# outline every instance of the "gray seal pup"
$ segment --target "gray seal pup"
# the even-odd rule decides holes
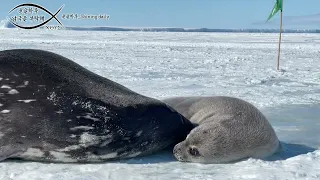
[[[88,70],[69,59],[55,53],[41,50],[25,49],[10,50],[0,51],[0,161],[7,159],[14,158],[30,161],[73,163],[99,162],[123,159],[150,154],[172,146],[184,139],[193,127],[191,123],[170,107],[158,100],[141,95],[119,84]]]
[[[255,158],[262,159],[280,151],[282,147],[278,139],[274,130],[264,115],[258,109],[248,102],[237,98],[222,96],[215,96],[211,97],[175,97],[162,100],[189,120],[196,126],[189,134],[185,140],[174,147],[173,153],[177,160],[185,162],[210,163],[227,163],[237,161],[248,158]]]

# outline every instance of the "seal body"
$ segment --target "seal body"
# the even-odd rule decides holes
[[[19,158],[25,160],[53,162],[98,162],[128,158],[145,155],[158,151],[183,140],[193,127],[191,123],[178,113],[161,101],[138,94],[123,86],[106,78],[93,73],[69,59],[54,53],[40,50],[22,49],[0,51],[0,160],[11,158]]]
[[[255,107],[251,104],[243,100],[237,98],[222,96],[216,96],[212,97],[179,97],[164,99],[163,101],[172,107],[188,119],[197,126],[190,133],[185,140],[174,147],[174,156],[180,161],[204,163],[226,163],[241,160],[247,158],[256,158],[263,159],[277,152],[277,151],[282,148],[274,130],[264,115]]]

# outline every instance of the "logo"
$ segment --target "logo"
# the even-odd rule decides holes
[[[65,6],[66,5],[62,5],[54,14],[45,8],[39,5],[30,3],[26,3],[18,5],[9,11],[8,13],[10,17],[7,17],[8,21],[18,28],[27,29],[33,29],[37,28],[44,27],[47,29],[64,29],[64,26],[59,19],[58,15],[62,10]],[[92,19],[95,20],[102,19],[109,20],[110,16],[106,14],[95,15],[89,14],[68,13],[60,15],[62,19],[71,20],[79,20],[84,19],[88,20]],[[56,25],[50,25],[48,24],[52,22],[50,21],[55,21]]]
[[[56,16],[61,11],[64,6],[63,4],[60,8],[59,8],[55,14],[53,14],[49,11],[43,7],[39,5],[33,4],[29,4],[25,3],[27,4],[21,4],[15,7],[11,10],[10,10],[8,14],[12,13],[14,11],[19,8],[19,16],[13,16],[8,20],[15,26],[24,29],[34,29],[42,26],[46,24],[52,20],[53,18],[63,27],[62,23],[59,20]],[[27,24],[27,21],[38,22],[40,23],[33,26],[29,26],[19,25],[19,22],[25,22],[21,24]],[[39,9],[42,10],[51,16],[49,19],[45,20],[45,16],[41,15],[39,15]]]

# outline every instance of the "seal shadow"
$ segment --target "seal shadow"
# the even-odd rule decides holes
[[[318,149],[306,145],[300,144],[289,143],[281,142],[281,143],[283,150],[280,152],[278,152],[273,155],[269,157],[264,159],[266,161],[273,161],[284,160],[300,155],[306,154],[312,152],[313,152]]]
[[[271,124],[274,128],[280,141],[282,146],[282,150],[269,157],[263,160],[270,161],[285,160],[296,156],[306,154],[312,152],[319,149],[320,145],[320,108],[320,104],[300,104],[295,105],[287,105],[268,108],[261,110],[266,116],[269,120]]]
[[[126,160],[122,160],[118,161],[118,163],[133,164],[153,164],[166,163],[175,162],[177,161],[173,155],[172,151],[166,150],[153,154],[141,157],[138,157]]]
[[[174,157],[173,153],[173,149],[175,145],[176,144],[171,144],[173,145],[169,146],[163,150],[153,153],[149,155],[142,156],[136,157],[129,159],[118,160],[117,163],[130,164],[155,164],[164,163],[177,162],[178,160]]]

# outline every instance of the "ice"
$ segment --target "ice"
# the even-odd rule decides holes
[[[9,161],[0,163],[0,179],[50,179],[55,180],[66,179],[70,180],[131,179],[202,179],[259,179],[263,180],[280,179],[320,179],[320,70],[320,34],[283,34],[283,42],[281,46],[281,71],[276,71],[277,48],[278,34],[272,33],[229,33],[167,32],[127,32],[85,31],[69,31],[4,29],[0,31],[0,50],[22,48],[33,48],[53,51],[69,58],[98,74],[115,81],[139,93],[159,99],[167,97],[183,95],[226,95],[242,98],[256,105],[269,119],[284,147],[284,151],[265,160],[250,159],[230,164],[214,164],[208,165],[202,164],[177,162],[170,151],[160,152],[151,156],[121,161],[98,164],[58,164],[29,162]]]

